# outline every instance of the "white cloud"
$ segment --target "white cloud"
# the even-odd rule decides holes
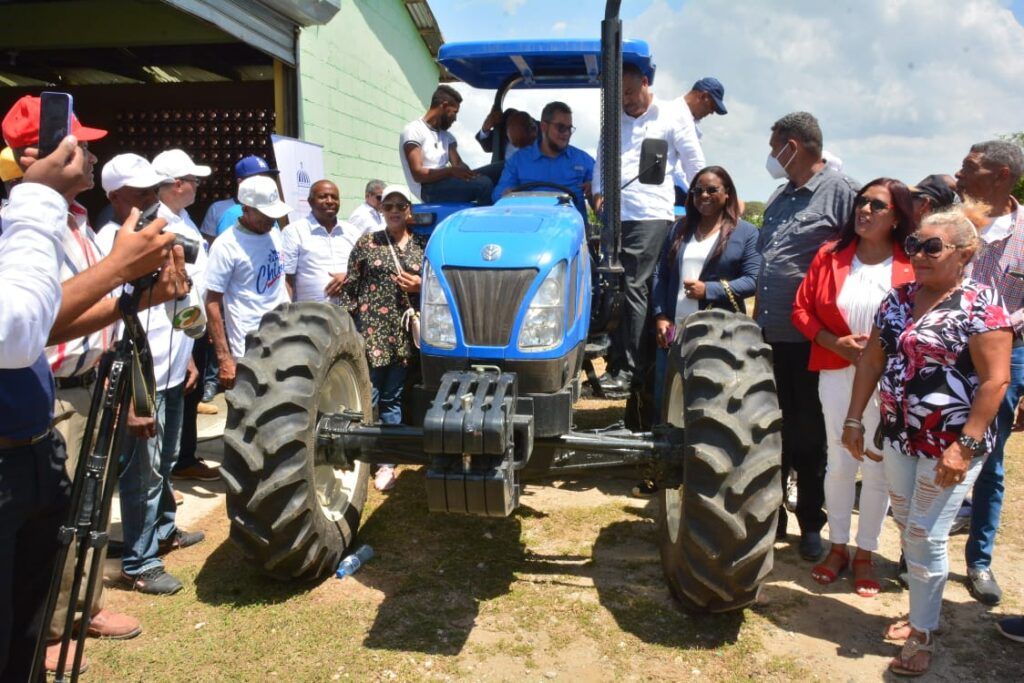
[[[568,25],[566,21],[558,21],[553,24],[551,29],[553,33],[560,34],[564,33],[567,29]]]
[[[514,15],[518,12],[519,8],[525,4],[526,0],[503,0],[503,8],[506,14],[510,15]]]

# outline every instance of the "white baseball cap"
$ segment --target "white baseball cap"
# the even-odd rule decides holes
[[[156,186],[170,179],[155,171],[149,161],[139,155],[131,153],[116,155],[104,165],[101,174],[101,182],[103,190],[107,195],[126,186],[134,188],[147,188]]]
[[[410,204],[413,203],[412,195],[409,189],[402,185],[396,184],[392,184],[386,186],[381,193],[382,200],[386,198],[391,194],[399,194],[405,198]]]
[[[189,155],[181,149],[172,149],[160,153],[153,159],[152,166],[159,173],[170,179],[182,178],[188,176],[205,177],[211,175],[211,170],[209,166],[195,164]]]
[[[269,217],[277,219],[282,217],[289,213],[292,209],[280,199],[277,185],[274,179],[266,176],[253,176],[243,180],[239,185],[238,200],[242,205],[254,208]]]

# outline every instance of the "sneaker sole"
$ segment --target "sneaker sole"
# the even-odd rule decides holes
[[[1024,635],[1017,635],[1009,633],[1002,628],[1001,624],[997,624],[997,628],[1002,635],[1007,638],[1014,641],[1024,643]]]
[[[90,628],[87,634],[89,638],[104,640],[128,640],[136,637],[142,633],[142,629],[141,626],[134,630],[123,634],[115,634],[111,635],[103,634]]]

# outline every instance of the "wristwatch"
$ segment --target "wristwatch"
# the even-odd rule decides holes
[[[972,454],[977,455],[983,446],[982,442],[968,435],[961,433],[957,440],[957,442],[969,450]]]

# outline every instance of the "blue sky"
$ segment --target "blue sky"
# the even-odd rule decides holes
[[[770,124],[788,111],[812,111],[821,121],[826,148],[843,158],[846,172],[862,182],[886,174],[912,183],[933,172],[955,172],[970,143],[1024,128],[1024,0],[774,0],[623,0],[624,36],[649,41],[658,67],[654,91],[661,98],[678,98],[696,79],[711,74],[724,81],[730,114],[701,123],[707,161],[728,167],[745,199],[765,199],[775,185],[763,168]],[[604,6],[602,0],[430,0],[446,41],[528,38],[597,37]],[[469,163],[484,163],[486,158],[471,139],[489,107],[493,93],[462,89],[466,99],[454,132]],[[596,92],[574,91],[562,96],[574,109],[577,129],[572,143],[593,153],[597,143],[599,120]],[[555,92],[513,92],[506,103],[537,113]]]

